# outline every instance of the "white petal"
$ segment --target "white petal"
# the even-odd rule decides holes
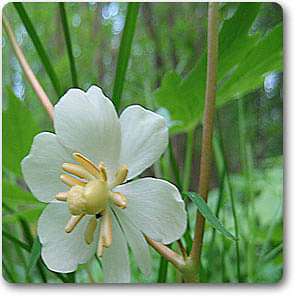
[[[92,86],[86,93],[79,89],[71,89],[63,96],[55,107],[55,119],[54,124],[57,135],[64,145],[77,152],[81,153],[97,164],[103,162],[108,168],[111,177],[114,173],[118,165],[120,150],[121,137],[120,124],[117,114],[112,103],[108,98],[104,96],[100,88]]]
[[[184,207],[184,203],[179,192],[175,186],[166,181],[152,178],[143,178],[117,187],[113,190],[123,193],[126,197],[128,201],[128,205],[124,212],[129,218],[144,234],[157,241],[168,244],[180,238],[184,233],[186,226],[186,212]]]
[[[143,235],[130,220],[123,210],[117,207],[113,209],[117,216],[126,238],[136,260],[138,266],[141,271],[148,277],[151,273],[151,258],[148,245]]]
[[[86,244],[84,240],[84,233],[91,216],[84,216],[71,233],[65,233],[64,229],[70,217],[71,216],[65,203],[51,203],[46,207],[41,216],[38,223],[38,232],[39,238],[42,244],[42,258],[49,269],[56,272],[67,273],[75,271],[78,265],[86,262],[94,255],[96,250],[97,238],[99,234],[97,229],[94,235],[94,241],[89,245]]]
[[[128,249],[126,240],[118,222],[112,213],[113,232],[112,239],[112,243],[110,247],[104,250],[103,258],[102,260],[103,264],[104,280],[107,283],[126,283],[130,282],[130,271]]]
[[[120,116],[122,139],[120,159],[121,164],[126,164],[129,169],[128,179],[132,178],[140,174],[144,170],[152,165],[160,157],[167,147],[168,141],[168,129],[164,118],[157,114],[143,108],[137,105],[133,105],[125,109]]]
[[[29,155],[23,159],[21,165],[24,178],[31,191],[35,197],[44,202],[55,200],[55,195],[59,192],[67,191],[67,187],[60,180],[60,176],[62,172],[62,164],[65,162],[72,161],[71,153],[68,153],[67,149],[59,142],[55,134],[47,132],[43,132],[35,136]]]

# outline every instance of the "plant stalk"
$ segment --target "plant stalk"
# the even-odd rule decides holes
[[[212,143],[213,129],[213,124],[215,108],[216,89],[217,77],[218,46],[218,3],[209,3],[208,20],[208,48],[207,71],[206,85],[205,104],[202,137],[202,144],[200,165],[199,194],[206,202],[208,197],[209,182],[211,170]],[[191,258],[194,269],[199,271],[200,267],[200,261],[203,239],[205,220],[198,211],[196,219],[195,232],[191,253]]]
[[[184,163],[183,178],[183,192],[188,192],[190,184],[190,176],[192,164],[193,144],[193,142],[194,130],[190,130],[187,134],[186,146]]]
[[[48,114],[51,119],[53,120],[54,115],[54,111],[53,106],[44,90],[34,74],[23,53],[17,42],[9,22],[5,16],[3,16],[3,25],[8,37],[12,47],[21,65],[28,80],[35,92],[39,100]]]
[[[72,45],[69,27],[68,24],[67,16],[64,2],[60,2],[58,3],[59,7],[59,10],[63,29],[65,38],[68,56],[70,66],[72,81],[73,87],[78,87],[78,81],[76,68],[75,61],[73,53]]]
[[[171,263],[178,269],[180,270],[184,268],[185,266],[185,262],[182,256],[177,253],[171,249],[167,246],[152,239],[146,236],[145,237],[145,238],[149,245],[153,247],[157,252]]]

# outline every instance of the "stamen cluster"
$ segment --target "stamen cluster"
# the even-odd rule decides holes
[[[111,203],[121,208],[127,208],[127,199],[122,193],[116,192],[112,192],[112,189],[125,181],[128,173],[128,169],[125,165],[120,167],[116,172],[114,180],[110,183],[108,181],[108,176],[103,162],[97,166],[82,154],[74,152],[73,157],[80,164],[65,163],[61,166],[65,172],[60,177],[63,183],[70,187],[70,190],[66,192],[61,192],[56,195],[56,199],[60,201],[66,201],[68,205],[69,210],[72,215],[65,228],[66,233],[72,232],[76,226],[85,215],[90,215],[94,216],[90,220],[85,231],[85,242],[90,245],[93,241],[98,221],[100,224],[100,232],[97,252],[98,256],[103,256],[104,247],[109,247],[112,242],[112,218],[111,213],[108,207]]]

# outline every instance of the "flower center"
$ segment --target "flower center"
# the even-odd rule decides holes
[[[85,231],[85,240],[87,244],[92,243],[95,231],[97,226],[97,222],[100,222],[100,232],[97,255],[102,256],[104,247],[109,247],[112,241],[112,221],[110,212],[107,206],[111,203],[121,208],[127,208],[127,199],[123,194],[116,192],[112,192],[112,189],[125,181],[128,173],[128,169],[125,165],[120,167],[116,173],[113,181],[109,183],[105,166],[101,162],[98,167],[82,154],[78,153],[74,153],[73,158],[80,164],[66,163],[62,165],[63,170],[68,173],[61,174],[60,179],[71,188],[68,192],[61,192],[56,195],[56,199],[60,201],[66,201],[68,205],[69,210],[72,215],[65,228],[66,233],[72,232],[76,226],[85,215],[90,215],[94,216],[90,220]]]

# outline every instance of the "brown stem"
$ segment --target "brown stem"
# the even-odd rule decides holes
[[[215,107],[216,86],[217,78],[218,39],[218,3],[209,3],[208,20],[208,50],[207,69],[206,88],[205,103],[202,138],[202,145],[200,165],[199,194],[206,202],[207,200],[211,167],[212,138],[213,132],[213,123]],[[191,258],[196,269],[199,269],[203,238],[205,220],[201,214],[197,213],[194,239],[191,254]]]
[[[187,257],[187,253],[185,248],[181,240],[177,240],[177,242],[183,257],[183,259],[186,259]]]
[[[3,24],[11,44],[20,63],[28,80],[29,81],[37,96],[43,106],[47,112],[50,118],[53,120],[54,115],[54,111],[53,106],[45,92],[39,82],[35,76],[22,51],[17,42],[15,37],[8,20],[7,20],[5,16],[3,16]]]
[[[185,267],[185,262],[183,258],[181,256],[165,245],[158,242],[146,236],[145,237],[145,238],[149,245],[153,247],[157,252],[165,258],[171,263],[178,269],[180,270]]]

